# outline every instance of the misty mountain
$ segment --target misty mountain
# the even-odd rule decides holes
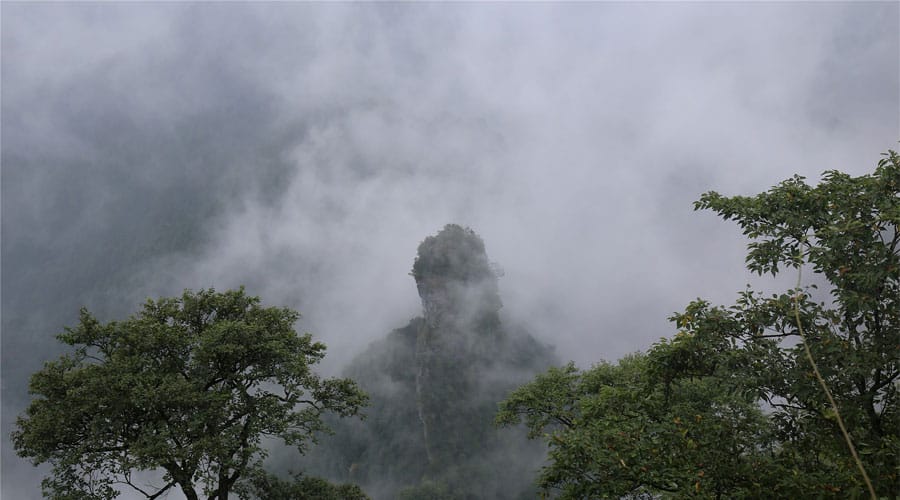
[[[497,273],[488,259],[482,239],[470,229],[448,224],[441,232],[422,241],[412,271],[423,306],[423,314],[370,345],[368,350],[352,361],[344,374],[359,382],[369,394],[372,402],[364,422],[335,422],[336,436],[323,441],[321,449],[313,454],[308,467],[335,480],[356,482],[376,498],[532,498],[535,494],[533,479],[543,458],[543,448],[528,442],[519,430],[499,430],[492,425],[498,402],[524,381],[557,361],[551,347],[541,344],[524,329],[508,326],[501,320]]]
[[[452,220],[477,229],[504,268],[502,330],[521,338],[510,317],[579,366],[616,359],[672,332],[666,318],[696,296],[730,300],[746,243],[733,228],[691,210],[697,195],[713,187],[729,193],[758,192],[793,172],[811,179],[832,168],[860,176],[900,134],[900,64],[897,2],[657,3],[262,3],[0,2],[0,94],[0,218],[1,400],[2,498],[37,499],[44,470],[15,455],[8,436],[29,401],[28,377],[63,350],[53,337],[75,321],[82,305],[104,320],[123,319],[148,297],[173,296],[188,288],[238,288],[303,313],[299,326],[329,346],[322,368],[335,376],[354,358],[357,369],[387,383],[372,392],[408,391],[415,383],[415,347],[409,347],[420,326],[407,320],[419,314],[416,283],[406,275],[422,237]],[[420,453],[403,455],[418,482],[426,450],[419,430],[391,441],[399,450],[420,446]],[[400,405],[398,396],[380,419],[418,418],[418,407]],[[365,462],[354,458],[337,472],[363,474]],[[372,432],[379,406],[377,400],[362,431]],[[412,333],[387,333],[406,324]]]

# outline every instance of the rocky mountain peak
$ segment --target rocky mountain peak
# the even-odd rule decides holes
[[[420,243],[412,271],[425,312],[373,344],[349,366],[346,375],[358,381],[371,398],[367,421],[337,432],[337,439],[308,466],[336,480],[357,482],[377,499],[492,498],[507,500],[536,497],[530,478],[545,458],[543,443],[524,443],[524,430],[518,430],[520,440],[511,439],[508,429],[501,432],[493,424],[498,403],[512,390],[556,362],[551,348],[537,341],[523,328],[501,323],[497,273],[488,258],[483,240],[472,230],[452,223]]]
[[[448,224],[436,235],[427,237],[419,246],[412,272],[422,301],[426,323],[433,327],[442,326],[470,326],[476,324],[495,323],[502,304],[499,297],[496,274],[487,256],[483,240],[472,230],[455,224]]]

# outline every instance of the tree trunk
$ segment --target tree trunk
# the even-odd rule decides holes
[[[180,486],[187,499],[188,500],[200,500],[198,495],[191,484],[186,485],[180,484]]]

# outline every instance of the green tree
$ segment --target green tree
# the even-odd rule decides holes
[[[871,175],[854,177],[835,171],[826,172],[821,183],[810,187],[801,176],[790,179],[759,195],[726,197],[712,191],[703,195],[694,208],[713,210],[726,219],[736,221],[750,240],[747,267],[758,274],[798,272],[798,287],[769,296],[747,289],[731,307],[721,307],[699,299],[671,318],[679,333],[654,345],[645,357],[626,358],[617,365],[603,364],[583,373],[570,366],[548,372],[515,392],[502,406],[497,421],[506,425],[523,419],[534,435],[548,440],[551,461],[539,479],[544,489],[560,489],[566,498],[633,496],[689,496],[729,497],[758,496],[760,490],[779,497],[860,497],[873,490],[876,496],[891,496],[900,490],[900,230],[900,156],[890,151]],[[859,455],[861,468],[840,427],[844,426]],[[813,271],[806,287],[799,278],[801,268]],[[689,441],[679,444],[679,432]]]
[[[812,269],[811,283],[803,287],[798,275],[798,288],[770,296],[748,290],[742,293],[734,307],[711,307],[705,300],[692,303],[685,312],[672,318],[694,342],[705,346],[711,359],[728,359],[731,376],[739,376],[770,407],[781,438],[780,458],[802,473],[812,489],[844,496],[865,493],[867,480],[853,458],[854,452],[841,433],[843,423],[879,496],[900,492],[900,403],[898,399],[900,365],[900,157],[892,150],[881,160],[873,174],[856,177],[834,171],[825,172],[822,182],[814,188],[796,176],[755,197],[724,197],[712,191],[703,195],[694,208],[713,210],[727,220],[736,221],[750,241],[746,266],[755,273],[776,275],[788,269]],[[832,402],[822,385],[832,394]]]
[[[760,496],[758,480],[772,446],[771,427],[753,399],[731,391],[722,381],[709,377],[681,381],[676,388],[660,383],[652,367],[656,353],[629,355],[615,364],[603,363],[581,372],[572,364],[550,370],[514,392],[502,404],[496,420],[500,425],[512,425],[524,420],[532,438],[541,437],[548,442],[550,462],[542,471],[537,483],[546,491],[558,491],[561,498],[647,498],[701,496],[735,498]]]
[[[52,474],[42,482],[45,495],[54,498],[115,498],[121,488],[129,488],[149,498],[157,498],[176,486],[191,500],[199,499],[201,493],[210,499],[226,500],[240,480],[258,476],[265,453],[263,438],[279,438],[302,453],[318,433],[328,431],[321,418],[327,413],[353,417],[368,399],[350,379],[321,379],[310,368],[324,357],[325,345],[313,341],[309,334],[298,335],[292,327],[300,315],[288,308],[262,307],[258,298],[246,295],[242,289],[220,293],[210,290],[147,302],[139,313],[124,321],[102,324],[82,309],[79,324],[57,337],[74,348],[73,352],[47,364],[31,378],[30,391],[35,396],[12,436],[18,455],[52,465]],[[134,476],[143,473],[161,477],[156,487],[146,486]]]
[[[237,493],[242,497],[248,497],[266,500],[368,500],[368,496],[355,484],[345,484],[335,485],[321,478],[301,475],[296,475],[291,482],[259,470],[255,470],[237,487]]]

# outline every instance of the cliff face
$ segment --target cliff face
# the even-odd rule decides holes
[[[412,271],[422,303],[423,315],[374,344],[349,367],[346,374],[359,382],[372,398],[366,422],[338,429],[334,440],[323,444],[328,451],[316,460],[318,466],[330,464],[332,478],[359,482],[374,498],[433,498],[436,489],[447,498],[534,498],[531,482],[544,451],[510,430],[496,430],[492,424],[498,403],[508,392],[555,362],[550,349],[523,331],[507,327],[501,323],[498,278],[487,257],[483,241],[470,229],[450,224],[436,235],[426,238],[419,247]]]
[[[479,403],[485,400],[479,383],[484,370],[496,354],[502,335],[499,312],[501,306],[496,276],[490,266],[482,241],[472,230],[449,224],[438,235],[429,237],[419,246],[413,272],[425,315],[416,336],[416,399],[428,461],[432,469],[470,458],[477,450],[471,443],[481,441],[486,430],[481,426],[473,426],[489,408]],[[456,404],[447,405],[450,397]]]

